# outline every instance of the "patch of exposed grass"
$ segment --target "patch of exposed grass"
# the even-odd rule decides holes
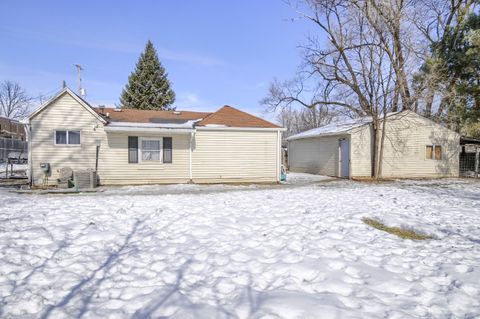
[[[397,236],[403,239],[417,240],[421,240],[434,239],[434,237],[414,231],[415,230],[396,227],[390,227],[377,220],[365,217],[361,220],[366,224],[379,230],[381,230]]]

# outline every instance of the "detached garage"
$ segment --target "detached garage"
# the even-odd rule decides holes
[[[382,167],[382,176],[389,178],[455,177],[459,176],[460,135],[453,131],[441,125],[410,111],[405,111],[389,114],[387,118]],[[297,134],[288,138],[288,163],[290,171],[317,174],[347,178],[359,178],[372,176],[372,159],[373,147],[372,120],[370,116],[331,124]]]

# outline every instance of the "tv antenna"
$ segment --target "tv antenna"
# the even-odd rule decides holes
[[[78,94],[81,96],[85,96],[85,91],[82,87],[81,71],[83,71],[84,70],[80,64],[75,64],[75,66],[77,70],[77,76]]]

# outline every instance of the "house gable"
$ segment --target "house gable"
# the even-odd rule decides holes
[[[98,120],[103,123],[107,123],[107,121],[96,112],[88,103],[73,92],[68,88],[64,88],[52,98],[30,115],[29,120],[31,121],[46,109],[53,105],[56,101],[63,97],[67,95],[78,103],[82,107]]]

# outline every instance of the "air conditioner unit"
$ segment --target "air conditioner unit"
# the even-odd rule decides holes
[[[86,169],[88,170],[82,170],[74,171],[74,183],[76,188],[79,189],[95,188],[97,185],[97,173],[96,171],[91,169]]]

